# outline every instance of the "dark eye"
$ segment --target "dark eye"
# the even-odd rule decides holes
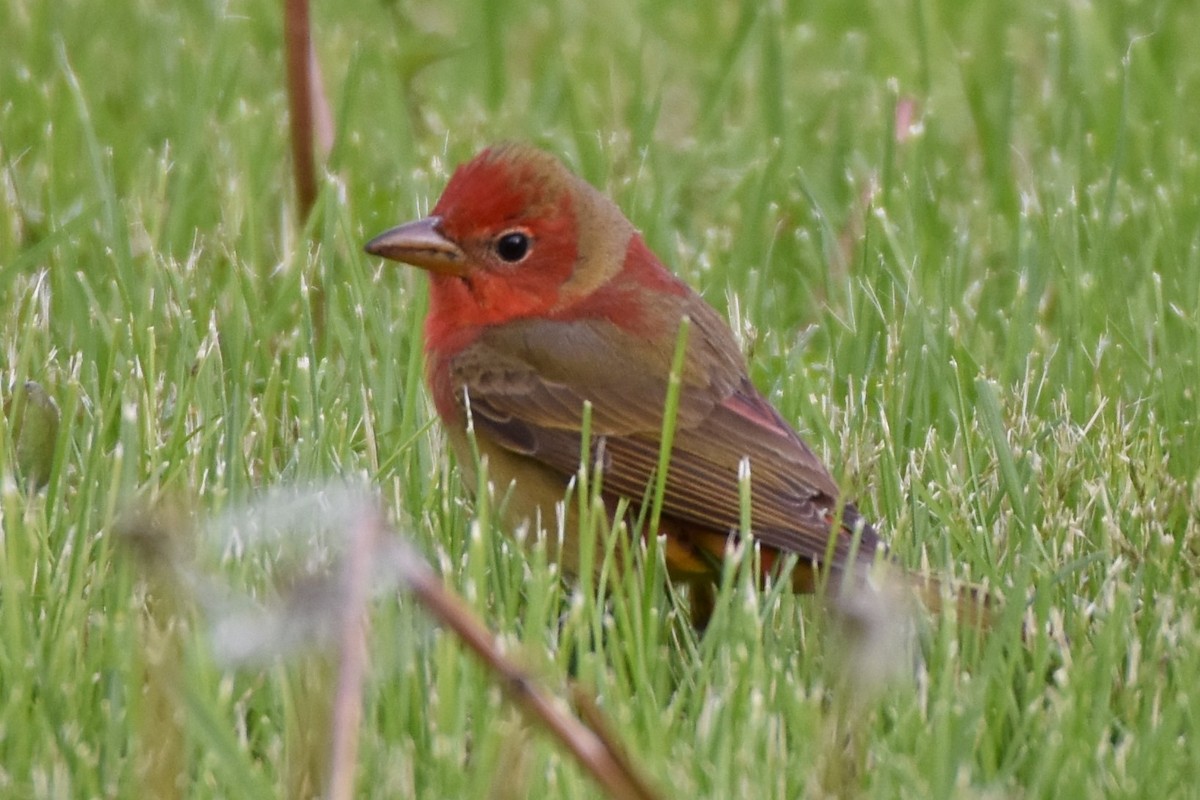
[[[495,250],[501,259],[507,262],[514,263],[520,261],[527,255],[531,244],[529,235],[520,231],[511,231],[500,236],[495,243]]]

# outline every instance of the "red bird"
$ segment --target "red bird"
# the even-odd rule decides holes
[[[468,407],[479,452],[497,486],[515,487],[506,512],[512,525],[556,519],[555,509],[580,464],[584,403],[591,403],[591,454],[602,454],[604,493],[611,514],[623,497],[635,512],[653,492],[663,432],[663,411],[681,320],[690,321],[659,531],[666,536],[666,565],[672,578],[696,586],[695,597],[710,597],[730,539],[742,526],[739,468],[749,462],[751,530],[768,571],[783,554],[800,557],[792,579],[796,591],[813,592],[822,566],[836,575],[862,574],[881,546],[877,533],[840,494],[826,467],[749,380],[744,359],[726,322],[693,290],[666,269],[615,204],[551,156],[524,145],[491,147],[457,169],[429,217],[391,229],[366,244],[366,252],[426,269],[430,278],[430,309],[425,325],[427,376],[437,410],[462,468],[470,475],[475,461],[467,433]],[[567,572],[579,571],[578,526],[568,507],[563,546],[555,555]]]

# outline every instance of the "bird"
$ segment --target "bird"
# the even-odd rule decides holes
[[[663,445],[664,417],[682,324],[688,324],[677,380],[677,405],[657,528],[669,578],[691,587],[693,623],[704,626],[731,542],[744,534],[743,481],[749,474],[749,534],[760,552],[762,573],[776,575],[787,556],[796,556],[789,580],[795,593],[815,593],[836,577],[847,593],[864,584],[872,564],[890,559],[878,531],[840,491],[828,468],[750,379],[745,358],[726,319],[661,262],[617,205],[551,154],[525,143],[507,143],[487,148],[455,170],[428,216],[385,231],[365,244],[366,253],[413,266],[429,274],[429,304],[424,326],[426,377],[435,408],[469,487],[476,485],[476,465],[486,461],[488,478],[498,487],[511,487],[504,518],[510,526],[544,525],[565,514],[554,556],[565,573],[577,575],[582,563],[600,565],[602,558],[583,559],[573,505],[560,506],[586,449],[599,461],[606,510],[637,517],[652,500]],[[940,594],[925,581],[923,595]]]

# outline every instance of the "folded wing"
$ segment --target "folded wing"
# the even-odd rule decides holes
[[[672,352],[656,349],[652,342],[673,337],[639,337],[606,322],[527,320],[495,327],[452,360],[450,377],[468,399],[475,426],[512,451],[541,461],[569,478],[579,469],[584,402],[592,403],[590,452],[604,454],[604,489],[638,502],[645,496],[658,466],[664,407]],[[859,558],[872,558],[879,543],[874,529],[862,524],[852,504],[840,508],[837,487],[817,457],[750,383],[732,336],[714,312],[697,299],[684,310],[693,321],[662,508],[664,515],[723,534],[738,530],[741,522],[740,463],[747,460],[751,477],[750,517],[753,536],[764,545],[822,563],[832,547],[832,566],[843,567],[851,557],[857,527]]]

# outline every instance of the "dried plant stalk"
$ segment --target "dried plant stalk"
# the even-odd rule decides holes
[[[333,127],[329,103],[326,96],[312,39],[308,0],[285,0],[284,15],[284,34],[291,145],[299,215],[301,219],[307,219],[315,203],[317,190],[316,175],[316,147],[320,147],[322,158],[327,157],[332,147]]]
[[[404,579],[410,590],[426,610],[442,624],[456,633],[469,648],[484,662],[513,701],[525,714],[548,730],[574,756],[577,761],[611,796],[620,800],[655,800],[659,796],[633,768],[607,731],[589,727],[557,706],[549,695],[542,691],[530,676],[500,651],[490,633],[477,619],[465,602],[445,588],[423,561],[415,558],[405,571]],[[588,708],[594,722],[600,715],[593,703]]]

